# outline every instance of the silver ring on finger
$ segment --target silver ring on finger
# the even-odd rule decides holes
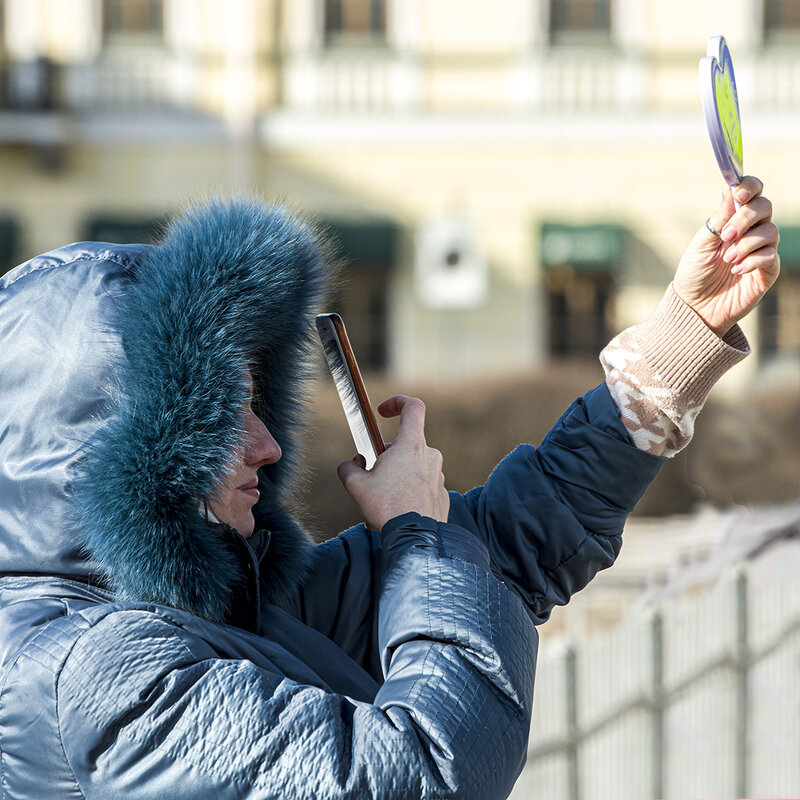
[[[705,226],[711,234],[718,238],[721,238],[721,233],[717,231],[713,227],[710,222],[710,217],[705,221]]]

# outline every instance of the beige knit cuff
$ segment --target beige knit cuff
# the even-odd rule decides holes
[[[673,456],[687,445],[694,432],[694,424],[712,386],[724,372],[749,353],[749,346],[740,328],[736,325],[721,339],[677,296],[671,284],[654,313],[645,322],[627,329],[614,338],[600,355],[608,387],[622,421],[637,447],[655,455]]]
[[[703,320],[677,295],[671,283],[656,309],[646,321],[637,326],[635,335],[644,358],[657,381],[673,391],[673,403],[680,408],[703,405],[711,389],[723,374],[750,353],[749,344],[739,325],[734,325],[722,339],[708,327]]]

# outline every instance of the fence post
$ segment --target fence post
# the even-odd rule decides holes
[[[577,679],[576,664],[577,656],[574,644],[569,644],[565,651],[565,671],[567,746],[568,792],[569,800],[580,800],[581,795],[580,790],[578,752],[579,741],[578,716]]]
[[[650,625],[651,643],[652,671],[652,793],[653,800],[661,800],[665,797],[664,786],[664,718],[665,698],[663,674],[664,670],[664,649],[663,616],[661,610],[658,609],[652,612]]]
[[[736,673],[736,737],[735,748],[736,791],[738,797],[746,797],[748,784],[748,739],[749,717],[748,709],[749,645],[748,616],[748,580],[746,570],[742,566],[736,571],[735,582],[736,646],[734,661]]]

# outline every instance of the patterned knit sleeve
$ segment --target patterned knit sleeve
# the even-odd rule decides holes
[[[605,373],[605,380],[623,423],[638,448],[655,455],[671,457],[688,444],[694,432],[695,421],[714,383],[731,367],[750,353],[749,343],[737,324],[722,339],[709,329],[698,315],[681,300],[671,285],[649,319],[622,332],[603,350],[600,357]]]

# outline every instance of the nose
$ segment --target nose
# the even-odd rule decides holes
[[[248,409],[246,417],[245,438],[245,461],[247,465],[257,469],[262,466],[276,462],[281,458],[282,450],[264,423],[252,410]]]

